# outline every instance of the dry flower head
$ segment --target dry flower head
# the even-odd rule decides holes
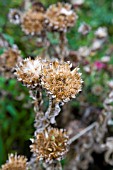
[[[68,146],[67,141],[68,143],[68,137],[66,131],[65,131],[62,129],[51,128],[49,129],[42,132],[44,133],[39,133],[36,135],[36,139],[32,139],[31,151],[36,155],[38,160],[45,160],[43,161],[48,162],[50,163],[55,160],[61,160],[64,155],[65,155],[68,150]]]
[[[62,3],[58,2],[57,4],[54,4],[50,6],[47,10],[45,17],[45,24],[49,30],[55,31],[66,32],[68,28],[73,27],[77,18],[77,16],[73,10],[72,11],[72,6],[70,4],[66,3]]]
[[[24,82],[22,83],[28,87],[33,88],[39,85],[40,81],[40,77],[42,66],[42,62],[41,60],[37,58],[34,60],[30,59],[32,58],[26,58],[28,59],[24,59],[21,63],[20,62],[16,68],[16,70],[15,74],[17,77],[19,81]]]
[[[96,37],[102,39],[102,38],[106,38],[108,35],[107,28],[105,27],[99,27],[95,32]]]
[[[3,166],[2,164],[2,169],[0,170],[27,170],[27,159],[23,156],[17,156],[17,154],[13,155],[15,154],[10,154],[9,157],[8,162],[7,160],[7,164],[6,162]]]
[[[82,34],[80,35],[86,35],[90,32],[91,28],[89,25],[84,22],[84,23],[81,24],[78,29],[78,32]]]
[[[48,92],[54,96],[52,97],[56,99],[56,102],[68,102],[71,98],[75,98],[76,94],[80,91],[81,91],[82,84],[81,73],[78,73],[79,68],[75,68],[75,69],[71,71],[71,65],[68,63],[60,63],[56,61],[55,61],[43,67],[42,74],[43,74],[42,79],[42,85]]]
[[[41,34],[41,33],[44,29],[43,25],[44,19],[44,12],[35,10],[33,9],[31,9],[29,10],[23,14],[22,21],[22,29],[26,34],[30,34],[32,35],[37,34]]]
[[[17,63],[21,61],[21,59],[22,59],[20,55],[20,51],[16,48],[10,48],[4,52],[0,57],[1,64],[0,69],[1,74],[7,78],[9,78],[13,77],[13,76],[12,72]]]

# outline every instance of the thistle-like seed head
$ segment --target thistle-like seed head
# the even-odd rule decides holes
[[[23,156],[17,156],[17,154],[13,155],[15,154],[10,154],[9,157],[8,161],[3,165],[2,164],[2,169],[0,170],[27,170],[27,158],[26,158]]]
[[[43,25],[44,19],[44,14],[45,16],[44,12],[40,11],[36,11],[36,10],[31,9],[29,10],[25,13],[23,14],[22,21],[22,30],[27,34],[35,35],[36,34],[41,34],[41,33],[44,29]]]
[[[40,83],[40,77],[42,66],[42,62],[41,60],[37,58],[34,60],[30,59],[32,58],[29,58],[25,59],[20,63],[17,65],[15,74],[17,77],[19,81],[24,82],[22,83],[28,87],[33,88],[37,87]]]
[[[75,69],[71,71],[70,65],[69,63],[65,63],[53,62],[43,67],[42,74],[42,85],[48,92],[49,93],[53,95],[56,100],[56,102],[62,102],[60,101],[67,102],[72,98],[75,98],[76,94],[80,91],[81,91],[82,84],[81,73],[78,73],[78,69],[80,68],[75,68]]]
[[[53,128],[43,131],[43,133],[38,133],[36,137],[36,139],[32,140],[32,145],[30,147],[32,152],[36,155],[38,160],[45,160],[43,161],[48,162],[50,163],[55,160],[60,160],[65,155],[68,150],[68,146],[67,141],[68,143],[68,137],[66,131],[65,131],[61,129],[60,130],[55,128]]]
[[[59,1],[59,3],[51,5],[47,10],[45,17],[45,21],[44,22],[47,28],[51,31],[51,30],[53,31],[66,32],[68,28],[73,27],[76,21],[77,17],[77,16],[73,10],[72,11],[72,6],[70,4],[66,3],[60,3]]]
[[[1,66],[0,67],[0,71],[1,75],[2,75],[7,78],[13,78],[14,76],[12,73],[13,70],[17,63],[21,61],[22,59],[20,53],[20,51],[16,48],[7,48],[9,49],[5,51],[0,57],[0,62]]]

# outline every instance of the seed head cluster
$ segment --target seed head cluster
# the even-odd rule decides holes
[[[27,159],[23,156],[17,156],[17,154],[13,155],[15,154],[11,154],[10,153],[9,158],[6,164],[2,165],[2,166],[1,170],[27,170]]]
[[[36,154],[37,158],[37,160],[43,160],[50,163],[55,160],[61,160],[64,155],[65,155],[68,150],[67,145],[68,147],[67,141],[68,143],[68,137],[66,131],[65,131],[61,129],[60,130],[55,128],[51,128],[47,130],[46,129],[43,133],[39,133],[36,135],[36,139],[32,139],[31,151]]]
[[[82,84],[81,73],[78,73],[78,68],[75,68],[75,69],[71,71],[71,65],[69,63],[65,63],[53,62],[54,63],[50,63],[47,67],[46,65],[43,69],[42,83],[45,88],[46,90],[47,88],[48,93],[52,94],[54,98],[55,98],[57,102],[63,101],[64,102],[68,102],[71,98],[75,98],[76,94],[80,91],[81,91]]]
[[[32,35],[37,34],[41,34],[41,33],[44,29],[43,25],[44,19],[44,13],[42,11],[38,11],[31,9],[29,10],[23,14],[22,21],[22,29],[26,34],[30,34]]]
[[[66,3],[60,3],[59,1],[59,3],[51,5],[47,10],[46,12],[45,19],[45,24],[48,28],[49,30],[62,32],[66,32],[69,28],[74,26],[75,22],[76,22],[77,16],[73,10],[72,11],[72,6],[70,4]]]
[[[77,16],[73,9],[72,10],[72,5],[67,3],[61,3],[59,2],[56,4],[51,5],[46,11],[45,9],[41,3],[37,2],[33,2],[30,8],[23,12],[20,11],[15,9],[11,9],[9,13],[9,19],[11,23],[17,24],[21,24],[22,29],[25,33],[26,34],[34,35],[38,34],[39,35],[43,32],[48,30],[49,31],[66,32],[69,28],[73,27],[76,21],[77,17]]]
[[[2,75],[7,78],[11,78],[14,77],[12,73],[13,70],[17,63],[21,61],[22,60],[20,52],[17,48],[8,48],[0,57],[0,71],[1,75]]]
[[[78,68],[76,68],[73,70],[71,70],[71,66],[70,64],[65,62],[61,63],[56,61],[55,62],[51,62],[37,58],[34,60],[33,60],[29,58],[24,60],[17,66],[16,71],[16,73],[18,80],[23,82],[27,87],[33,88],[38,86],[41,84],[43,88],[45,88],[49,94],[51,94],[56,100],[56,102],[61,102],[59,101],[68,102],[71,98],[75,98],[76,94],[80,91],[81,91],[82,84],[81,73],[78,73]]]
[[[15,74],[17,77],[19,81],[24,82],[22,83],[28,87],[33,88],[35,88],[40,82],[40,77],[42,66],[42,62],[41,60],[36,58],[37,59],[33,60],[30,58],[26,58],[28,59],[24,59],[21,63],[20,62],[16,68],[16,72]]]

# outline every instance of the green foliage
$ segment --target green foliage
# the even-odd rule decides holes
[[[14,79],[8,81],[1,77],[0,80],[0,89],[1,93],[0,106],[0,127],[3,127],[1,128],[0,129],[0,155],[1,153],[2,157],[0,157],[0,163],[1,163],[6,160],[7,156],[7,153],[9,153],[13,150],[20,152],[24,149],[25,145],[25,143],[31,136],[33,132],[32,124],[34,119],[34,117],[32,107],[29,103],[29,96],[28,92],[25,87],[24,87]],[[18,146],[19,144],[19,148]]]

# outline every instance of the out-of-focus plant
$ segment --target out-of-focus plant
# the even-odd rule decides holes
[[[53,62],[57,57],[57,60],[62,60],[66,62],[70,60],[73,65],[71,69],[80,66],[83,75],[84,85],[82,92],[76,99],[67,104],[62,107],[62,112],[57,119],[58,127],[63,128],[67,127],[70,139],[69,142],[71,148],[66,160],[61,161],[64,165],[64,169],[69,169],[73,167],[79,169],[88,169],[89,163],[93,163],[92,153],[104,153],[106,150],[105,161],[112,166],[112,160],[110,156],[112,153],[112,138],[105,138],[112,133],[112,119],[111,108],[105,104],[112,105],[112,92],[107,99],[108,92],[113,89],[113,63],[112,54],[113,50],[112,41],[112,19],[113,15],[112,13],[113,5],[111,0],[109,2],[105,0],[101,1],[92,1],[88,0],[84,1],[72,0],[71,2],[76,13],[75,17],[77,20],[77,14],[79,17],[75,26],[67,33],[66,27],[71,27],[71,23],[73,26],[73,17],[68,19],[72,12],[73,11],[67,12],[64,7],[54,5],[49,8],[48,6],[57,2],[55,1],[43,1],[41,2],[47,7],[46,20],[44,14],[46,9],[41,3],[30,1],[21,2],[3,1],[0,6],[9,6],[2,12],[2,16],[0,20],[1,28],[0,53],[3,57],[9,47],[13,49],[14,41],[22,52],[22,56],[27,57],[31,56],[33,59],[25,59],[16,71],[17,71],[18,79],[20,80],[29,87],[34,83],[33,88],[37,85],[37,78],[41,78],[41,86],[40,91],[44,88],[51,92],[58,102],[67,96],[67,87],[63,97],[57,90],[58,85],[56,79],[57,75],[55,76],[56,72],[60,75],[60,68],[62,70],[62,65],[59,65],[57,61]],[[1,123],[1,152],[4,156],[0,160],[2,163],[6,158],[6,152],[10,152],[12,150],[17,150],[19,154],[24,154],[23,149],[25,145],[24,141],[28,140],[33,132],[33,127],[28,133],[27,129],[33,125],[33,114],[31,102],[28,96],[28,91],[13,79],[11,81],[1,77],[1,104],[2,112],[0,121]],[[56,133],[62,142],[67,139],[61,137],[66,134],[55,129],[43,130],[48,127],[49,123],[55,123],[55,119],[60,110],[58,104],[55,106],[54,100],[50,98],[49,103],[50,106],[48,112],[44,115],[39,108],[47,108],[48,104],[48,101],[44,101],[42,105],[40,93],[37,93],[37,89],[33,90],[29,92],[34,101],[34,110],[41,114],[37,114],[35,120],[36,135],[35,140],[32,140],[33,144],[31,146],[33,152],[38,155],[38,159],[45,158],[43,159],[48,160],[46,154],[46,145],[45,145],[37,151],[37,149],[41,144],[41,140],[46,141],[50,147],[50,140],[54,140],[55,134]],[[34,169],[40,166],[33,156],[28,165]],[[15,161],[26,160],[21,156],[18,160],[18,156],[10,155],[11,164]],[[32,75],[36,72],[41,70],[43,68],[42,77],[37,75],[32,78]],[[18,137],[14,135],[18,128],[23,119],[23,129],[19,128]],[[55,18],[56,10],[57,8],[62,14],[61,18]],[[14,25],[12,26],[7,20],[7,16],[9,17],[10,21],[17,24],[20,23],[21,27]],[[59,149],[58,147],[55,153],[48,158],[51,160],[53,155],[56,159]],[[48,135],[49,132],[52,136],[52,139],[45,140],[44,137]],[[43,166],[49,169],[54,168],[45,164]],[[38,55],[41,57],[41,61],[34,57]],[[42,64],[41,68],[37,71],[37,62],[39,66]],[[47,33],[44,27],[42,27],[43,23],[48,29]],[[67,14],[67,20],[63,21],[62,19]],[[45,56],[47,58],[49,65],[44,60]],[[45,96],[45,91],[43,91],[42,95],[43,99]],[[55,146],[49,148],[51,153],[51,149],[55,150]],[[61,168],[60,163],[57,164],[57,168]],[[55,71],[57,67],[60,67],[59,71]],[[59,21],[59,26],[54,22]],[[12,8],[8,16],[9,8]],[[109,126],[111,132],[107,132]],[[65,167],[66,162],[70,165]],[[4,133],[6,127],[6,138]],[[56,146],[58,140],[56,136]],[[61,151],[62,153],[63,146],[61,146]],[[24,33],[29,34],[26,37]],[[18,31],[18,35],[14,33]],[[45,67],[41,62],[45,63]],[[48,100],[47,96],[44,100]],[[42,118],[46,115],[46,119]],[[11,128],[8,124],[12,124]],[[39,132],[41,128],[43,132]],[[70,85],[70,90],[73,90]],[[20,143],[18,148],[17,143]],[[75,146],[72,152],[71,149]],[[74,88],[74,81],[72,85]],[[68,101],[69,97],[65,99]],[[51,64],[49,60],[52,60]],[[56,109],[54,112],[54,106]],[[7,139],[7,142],[3,142]],[[11,70],[12,75],[13,70]],[[24,137],[21,136],[22,133]],[[22,27],[23,33],[21,30]]]

